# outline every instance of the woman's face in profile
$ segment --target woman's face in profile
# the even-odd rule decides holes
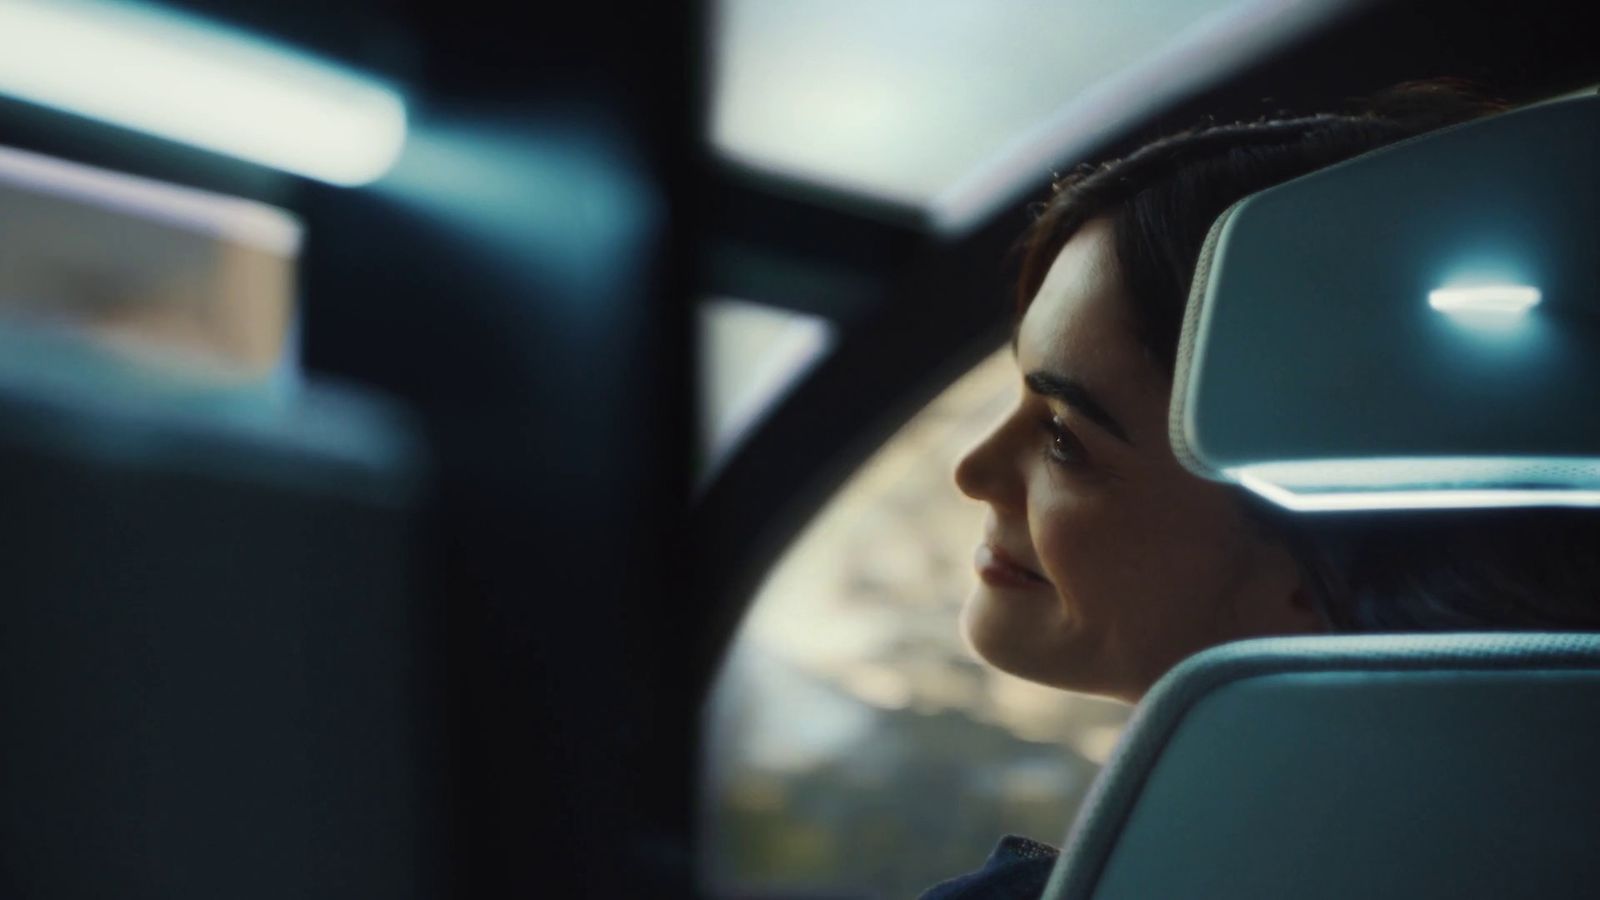
[[[976,651],[997,668],[1046,685],[1136,701],[1164,671],[1195,651],[1236,638],[1321,630],[1315,614],[1304,601],[1299,570],[1283,547],[1248,520],[1227,487],[1200,479],[1179,466],[1166,436],[1170,382],[1136,339],[1116,268],[1109,221],[1097,218],[1078,231],[1061,251],[1019,325],[1014,352],[1022,386],[1018,403],[958,465],[955,478],[962,491],[989,506],[976,561],[979,581],[963,612],[964,631]]]

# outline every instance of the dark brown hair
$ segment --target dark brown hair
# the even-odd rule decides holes
[[[1357,103],[1351,111],[1196,127],[1156,140],[1117,160],[1080,167],[1055,180],[1049,200],[1035,207],[1035,218],[1019,243],[1018,311],[1025,311],[1064,244],[1090,220],[1104,217],[1111,222],[1114,254],[1138,338],[1155,364],[1169,376],[1173,373],[1182,318],[1201,245],[1213,221],[1233,203],[1253,193],[1397,141],[1508,108],[1465,82],[1442,79],[1397,85]],[[1292,515],[1240,491],[1240,499],[1253,518],[1285,541],[1300,562],[1329,626],[1346,631],[1600,628],[1600,515],[1588,512],[1534,510]]]

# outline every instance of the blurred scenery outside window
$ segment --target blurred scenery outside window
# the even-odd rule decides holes
[[[0,147],[0,204],[6,209],[4,239],[0,241],[0,329],[12,347],[48,342],[75,344],[105,360],[113,372],[123,364],[193,383],[254,385],[293,373],[295,261],[301,237],[299,224],[284,212],[258,203],[115,173]],[[70,355],[81,363],[92,357]]]
[[[958,612],[973,582],[972,553],[980,534],[981,505],[959,495],[950,480],[955,460],[1016,399],[1016,374],[1004,350],[977,367],[910,421],[862,467],[792,545],[754,598],[707,709],[705,880],[715,896],[911,897],[938,881],[977,868],[1001,835],[1015,832],[1058,845],[1083,794],[1121,732],[1127,707],[1036,686],[999,673],[976,660],[958,633]]]

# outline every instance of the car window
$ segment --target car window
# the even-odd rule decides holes
[[[748,435],[828,351],[835,339],[834,329],[826,319],[739,299],[711,297],[697,303],[700,420],[698,424],[697,456],[700,461],[699,483],[707,484]]]
[[[256,381],[284,375],[295,362],[295,266],[302,235],[300,223],[281,210],[251,201],[158,182],[0,146],[0,203],[7,211],[7,237],[0,245],[0,325],[84,339],[111,352],[167,367],[180,366],[189,375]]]
[[[714,8],[711,139],[721,158],[759,170],[931,212],[936,220],[970,224],[995,202],[1025,188],[1072,144],[1092,137],[1115,118],[1173,97],[1248,60],[1258,47],[1299,34],[1351,5],[1347,0],[1153,0],[1136,4],[999,0],[983,4],[881,0],[868,6],[841,0],[771,3],[760,0],[718,0]]]

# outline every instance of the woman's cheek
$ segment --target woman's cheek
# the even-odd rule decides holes
[[[1083,502],[1077,498],[1057,499],[1038,508],[1038,516],[1032,531],[1035,537],[1035,550],[1045,574],[1063,595],[1071,595],[1073,585],[1094,580],[1095,558],[1102,550],[1103,543],[1094,526],[1094,518],[1088,514]]]

